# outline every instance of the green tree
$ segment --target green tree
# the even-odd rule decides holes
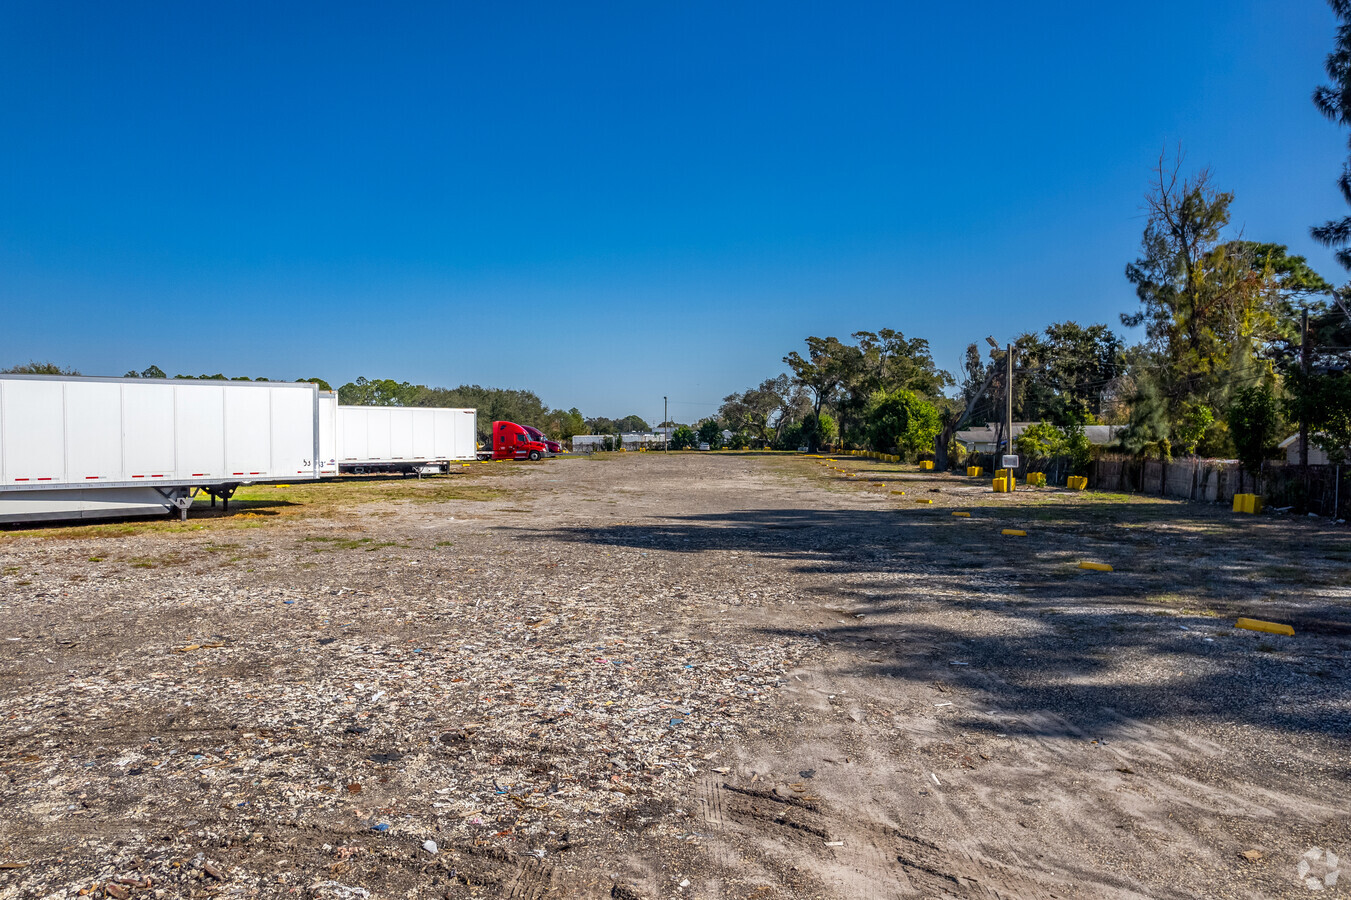
[[[1351,0],[1328,0],[1339,23],[1333,51],[1325,58],[1325,69],[1332,83],[1317,87],[1313,94],[1313,101],[1318,110],[1342,127],[1351,125]],[[1344,268],[1351,270],[1351,216],[1329,221],[1311,230],[1313,237],[1328,247],[1338,248],[1336,258]],[[1351,204],[1351,159],[1344,163],[1338,186],[1344,202]]]
[[[900,332],[882,328],[879,332],[861,331],[851,335],[857,345],[842,345],[838,363],[841,376],[839,389],[832,405],[839,418],[840,430],[846,442],[862,442],[866,440],[866,411],[873,394],[879,391],[907,390],[925,399],[938,403],[943,402],[943,390],[953,384],[952,376],[935,366],[926,339],[908,339]]]
[[[1149,215],[1142,240],[1142,255],[1125,268],[1127,277],[1135,286],[1142,308],[1134,313],[1121,315],[1122,323],[1129,327],[1144,325],[1151,348],[1168,371],[1154,385],[1166,404],[1192,398],[1206,390],[1206,376],[1223,350],[1210,326],[1231,286],[1221,247],[1222,232],[1229,221],[1233,194],[1213,188],[1207,169],[1191,179],[1180,179],[1178,166],[1169,174],[1161,157],[1155,171],[1155,179],[1146,198]]]
[[[72,368],[64,368],[50,362],[40,362],[30,361],[29,363],[17,365],[0,370],[0,374],[26,374],[49,375],[80,376],[79,372]]]
[[[927,340],[919,338],[907,339],[901,332],[890,329],[882,329],[877,332],[860,331],[852,335],[859,346],[862,378],[856,388],[868,397],[877,390],[906,390],[932,402],[942,397],[945,390],[955,384],[952,376],[935,365]]]
[[[805,359],[795,350],[782,360],[790,367],[796,382],[812,392],[813,398],[812,414],[818,421],[824,404],[831,399],[848,372],[858,352],[856,348],[848,347],[834,337],[821,338],[810,335],[806,340],[809,354]],[[819,445],[819,437],[815,428],[805,429],[811,450],[815,450]]]
[[[1270,389],[1264,385],[1253,385],[1238,390],[1227,412],[1227,420],[1240,463],[1247,470],[1255,475],[1274,449],[1279,433],[1280,422],[1279,407]]]
[[[1346,371],[1301,373],[1296,369],[1287,379],[1286,384],[1289,394],[1285,406],[1286,415],[1293,420],[1303,419],[1308,425],[1310,443],[1323,449],[1332,461],[1340,464],[1351,461],[1351,374]]]
[[[988,407],[991,402],[989,391],[999,367],[992,362],[987,364],[982,359],[978,345],[973,343],[968,345],[963,361],[961,395],[954,403],[946,404],[941,413],[943,426],[933,442],[934,461],[936,470],[945,471],[949,468],[950,451],[955,445],[954,435],[969,419],[978,423],[988,421],[987,417],[976,417],[980,410]]]
[[[327,392],[332,390],[332,388],[328,382],[321,378],[315,377],[298,379],[299,383],[311,383],[317,385],[319,390]]]
[[[167,374],[159,367],[153,364],[140,372],[133,370],[126,373],[123,377],[130,378],[148,378],[163,379],[168,378]]]
[[[841,436],[838,424],[834,417],[824,411],[814,420],[814,431],[821,445],[833,446]]]
[[[778,433],[772,446],[777,450],[796,450],[804,445],[807,439],[804,433],[804,425],[802,420],[785,425]]]
[[[1178,446],[1184,454],[1190,455],[1195,453],[1198,445],[1214,423],[1214,414],[1210,408],[1200,403],[1188,403],[1184,405],[1180,421],[1173,426],[1172,433]]]
[[[1070,467],[1069,474],[1082,475],[1087,473],[1091,458],[1091,444],[1086,434],[1084,425],[1080,423],[1071,423],[1060,429],[1063,435],[1064,451],[1069,457]]]
[[[338,391],[340,404],[345,405],[370,406],[411,406],[418,393],[418,388],[407,382],[397,382],[391,379],[368,380],[363,376],[340,387]]]
[[[1047,419],[1058,426],[1095,419],[1102,414],[1104,396],[1122,372],[1125,357],[1121,341],[1107,326],[1100,324],[1083,327],[1072,321],[1049,325],[1041,335],[1025,335],[1017,341],[1015,385],[1015,418],[1020,420]]]
[[[1132,443],[1162,446],[1163,440],[1193,446],[1211,445],[1220,432],[1211,425],[1197,444],[1194,421],[1189,420],[1197,408],[1228,409],[1239,386],[1276,384],[1274,361],[1287,351],[1298,330],[1295,304],[1330,289],[1301,256],[1291,256],[1284,245],[1222,239],[1234,195],[1214,189],[1205,170],[1191,180],[1180,180],[1177,168],[1167,174],[1161,158],[1148,200],[1149,218],[1142,243],[1143,255],[1127,267],[1127,276],[1135,285],[1142,309],[1121,317],[1125,325],[1145,325],[1149,344],[1137,359],[1140,369],[1132,374],[1131,418]]]
[[[707,443],[711,449],[717,450],[721,447],[722,439],[722,427],[716,419],[710,418],[700,423],[698,431],[698,439],[700,443]]]
[[[937,407],[911,391],[898,389],[891,391],[878,391],[873,394],[866,409],[867,436],[872,448],[883,452],[894,452],[908,456],[931,449],[943,426]]]
[[[557,440],[564,441],[571,439],[574,435],[586,433],[586,423],[579,410],[575,407],[566,411],[560,410],[551,410],[547,415],[541,428],[545,433]]]
[[[732,430],[748,432],[754,443],[770,444],[775,442],[783,427],[794,421],[800,421],[807,408],[805,391],[785,374],[763,381],[759,386],[726,396],[717,416]]]
[[[1045,420],[1028,426],[1013,441],[1019,455],[1029,459],[1042,459],[1060,454],[1066,451],[1068,444],[1065,433]]]
[[[536,394],[532,391],[483,387],[478,385],[461,385],[455,388],[432,388],[417,386],[408,391],[401,405],[425,407],[472,408],[477,409],[477,421],[480,438],[486,445],[491,439],[491,423],[495,421],[509,421],[542,429],[548,418],[548,409]]]
[[[629,415],[617,421],[616,426],[617,430],[622,433],[642,433],[650,431],[650,427],[646,421],[637,415]]]
[[[696,442],[696,434],[689,426],[683,425],[679,425],[672,431],[670,445],[672,450],[686,450],[695,446]]]

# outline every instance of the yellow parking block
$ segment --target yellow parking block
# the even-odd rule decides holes
[[[1080,562],[1079,568],[1087,570],[1110,572],[1115,571],[1111,565],[1092,562]]]
[[[1294,630],[1290,625],[1269,622],[1247,618],[1239,618],[1234,625],[1238,628],[1288,636],[1294,636]]]
[[[969,512],[955,511],[950,514],[954,517],[970,518],[971,514]]]
[[[932,504],[934,501],[931,499],[921,499],[917,498],[912,501],[918,504]]]
[[[1027,536],[1027,532],[1025,530],[1017,529],[1003,529],[1001,532],[1002,535],[1011,536]]]

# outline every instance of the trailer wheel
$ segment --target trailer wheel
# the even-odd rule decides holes
[[[540,459],[540,455],[539,451],[532,450],[529,454],[529,459],[532,461],[536,461]]]

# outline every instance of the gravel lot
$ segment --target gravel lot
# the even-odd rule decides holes
[[[196,509],[189,523],[137,522],[0,532],[0,897],[134,897],[513,898],[1270,897],[1351,895],[1351,865],[1335,858],[1351,852],[1351,542],[1345,526],[1281,516],[1244,517],[1203,505],[1051,489],[996,496],[980,481],[862,460],[726,454],[610,454],[605,458],[472,466],[445,478],[252,488],[227,511]],[[1293,624],[1294,638],[1234,629],[1239,614]],[[1110,563],[1114,572],[1083,571],[1081,561]]]

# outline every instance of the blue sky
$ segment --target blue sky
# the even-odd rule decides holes
[[[166,370],[349,380],[362,375],[449,386],[464,383],[534,389],[550,405],[659,419],[663,394],[682,422],[710,413],[724,395],[775,374],[804,337],[889,327],[929,339],[940,364],[955,371],[965,344],[991,333],[1000,340],[1065,319],[1113,324],[1136,303],[1122,271],[1139,246],[1142,198],[1159,151],[1182,146],[1188,168],[1211,166],[1217,186],[1235,192],[1235,234],[1289,244],[1335,282],[1345,277],[1307,227],[1344,212],[1335,188],[1346,141],[1309,103],[1335,24],[1322,0],[1187,2],[645,4],[73,4],[10,1],[0,8],[0,279],[0,365],[48,359],[97,375],[158,364]]]

